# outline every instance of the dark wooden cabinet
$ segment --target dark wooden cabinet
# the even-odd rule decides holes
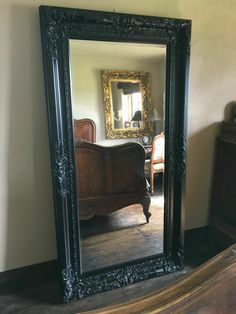
[[[214,168],[212,186],[211,204],[210,213],[210,240],[216,244],[220,245],[223,248],[228,246],[236,241],[236,124],[223,122],[221,132],[216,141],[216,151]]]

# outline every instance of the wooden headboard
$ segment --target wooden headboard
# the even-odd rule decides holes
[[[87,118],[85,119],[80,119],[78,120],[74,119],[74,135],[76,140],[84,140],[88,142],[95,143],[96,141],[96,126],[93,120]]]

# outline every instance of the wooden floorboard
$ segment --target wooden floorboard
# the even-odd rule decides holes
[[[81,246],[83,271],[93,270],[134,260],[161,253],[163,252],[163,210],[164,200],[162,196],[155,196],[151,198],[150,211],[152,215],[148,224],[143,213],[142,206],[137,204],[126,207],[109,215],[102,217],[97,217],[81,223]]]

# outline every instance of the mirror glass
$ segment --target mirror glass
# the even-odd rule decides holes
[[[142,111],[143,107],[142,104],[142,100],[141,85],[139,81],[133,82],[135,81],[124,81],[117,79],[119,80],[112,80],[110,84],[111,84],[112,106],[113,116],[112,114],[114,129],[135,128],[139,128],[142,123]]]
[[[72,109],[74,128],[74,138],[77,190],[77,197],[82,263],[82,271],[87,272],[140,259],[162,253],[164,237],[164,209],[165,197],[164,193],[165,147],[165,86],[166,64],[166,46],[161,45],[94,41],[84,40],[70,40],[70,66]],[[104,74],[109,73],[109,88],[104,88]]]
[[[140,127],[142,122],[142,98],[140,82],[138,81],[134,82],[130,80],[126,82],[119,80],[113,80],[110,82],[111,86],[112,103],[112,107],[113,115],[112,114],[114,129],[133,128]]]

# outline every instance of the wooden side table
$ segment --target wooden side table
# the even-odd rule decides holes
[[[211,243],[216,244],[222,248],[225,248],[236,241],[236,124],[223,122],[222,125],[222,129],[220,134],[217,138],[215,161],[212,185],[212,190],[210,210],[210,239]]]

